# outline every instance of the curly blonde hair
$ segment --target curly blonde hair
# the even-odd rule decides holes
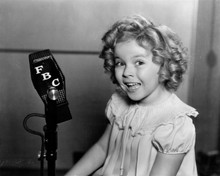
[[[114,49],[117,43],[123,42],[131,40],[135,40],[140,47],[146,48],[147,44],[150,44],[152,48],[151,49],[153,56],[153,62],[160,65],[159,78],[159,82],[164,85],[167,90],[177,90],[178,86],[179,86],[183,79],[183,75],[186,71],[187,67],[187,62],[188,58],[187,49],[183,46],[181,41],[179,37],[171,29],[166,26],[162,25],[155,25],[152,21],[148,20],[143,17],[139,15],[134,15],[122,19],[113,24],[111,28],[105,33],[102,39],[104,45],[100,54],[100,58],[104,59],[104,67],[107,73],[110,73],[110,76],[113,82],[117,84],[117,81],[115,77],[115,68]]]

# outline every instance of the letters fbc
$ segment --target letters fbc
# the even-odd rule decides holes
[[[52,74],[51,76],[50,72],[43,72],[43,70],[44,66],[42,65],[41,65],[34,67],[35,70],[37,75],[40,74],[41,74],[42,77],[42,81],[46,81],[52,78]],[[51,81],[51,85],[54,87],[56,87],[60,85],[60,81],[59,78],[56,78]]]

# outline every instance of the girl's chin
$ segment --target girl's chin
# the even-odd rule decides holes
[[[121,86],[121,89],[124,94],[127,95],[130,100],[136,103],[140,102],[145,98],[140,95],[140,93],[139,95],[137,91],[129,91],[125,88]]]
[[[128,93],[127,94],[130,100],[134,101],[135,102],[139,102],[143,99],[138,96],[132,95]]]

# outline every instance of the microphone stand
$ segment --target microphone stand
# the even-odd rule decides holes
[[[57,126],[57,108],[56,101],[58,98],[58,91],[57,89],[52,87],[52,88],[49,89],[47,95],[47,106],[45,106],[46,124],[44,127],[45,137],[46,158],[46,159],[48,163],[48,176],[55,176],[57,154],[56,149],[57,151],[57,130],[56,132]]]

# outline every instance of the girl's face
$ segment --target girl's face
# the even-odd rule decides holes
[[[116,44],[115,49],[115,76],[118,82],[121,87],[127,94],[130,99],[134,101],[138,101],[139,103],[148,104],[154,103],[162,96],[162,92],[166,91],[164,87],[159,83],[158,79],[159,75],[158,74],[160,67],[161,66],[152,62],[153,54],[152,55],[150,44],[148,50],[138,45],[135,40],[130,40],[132,41],[123,42]]]

